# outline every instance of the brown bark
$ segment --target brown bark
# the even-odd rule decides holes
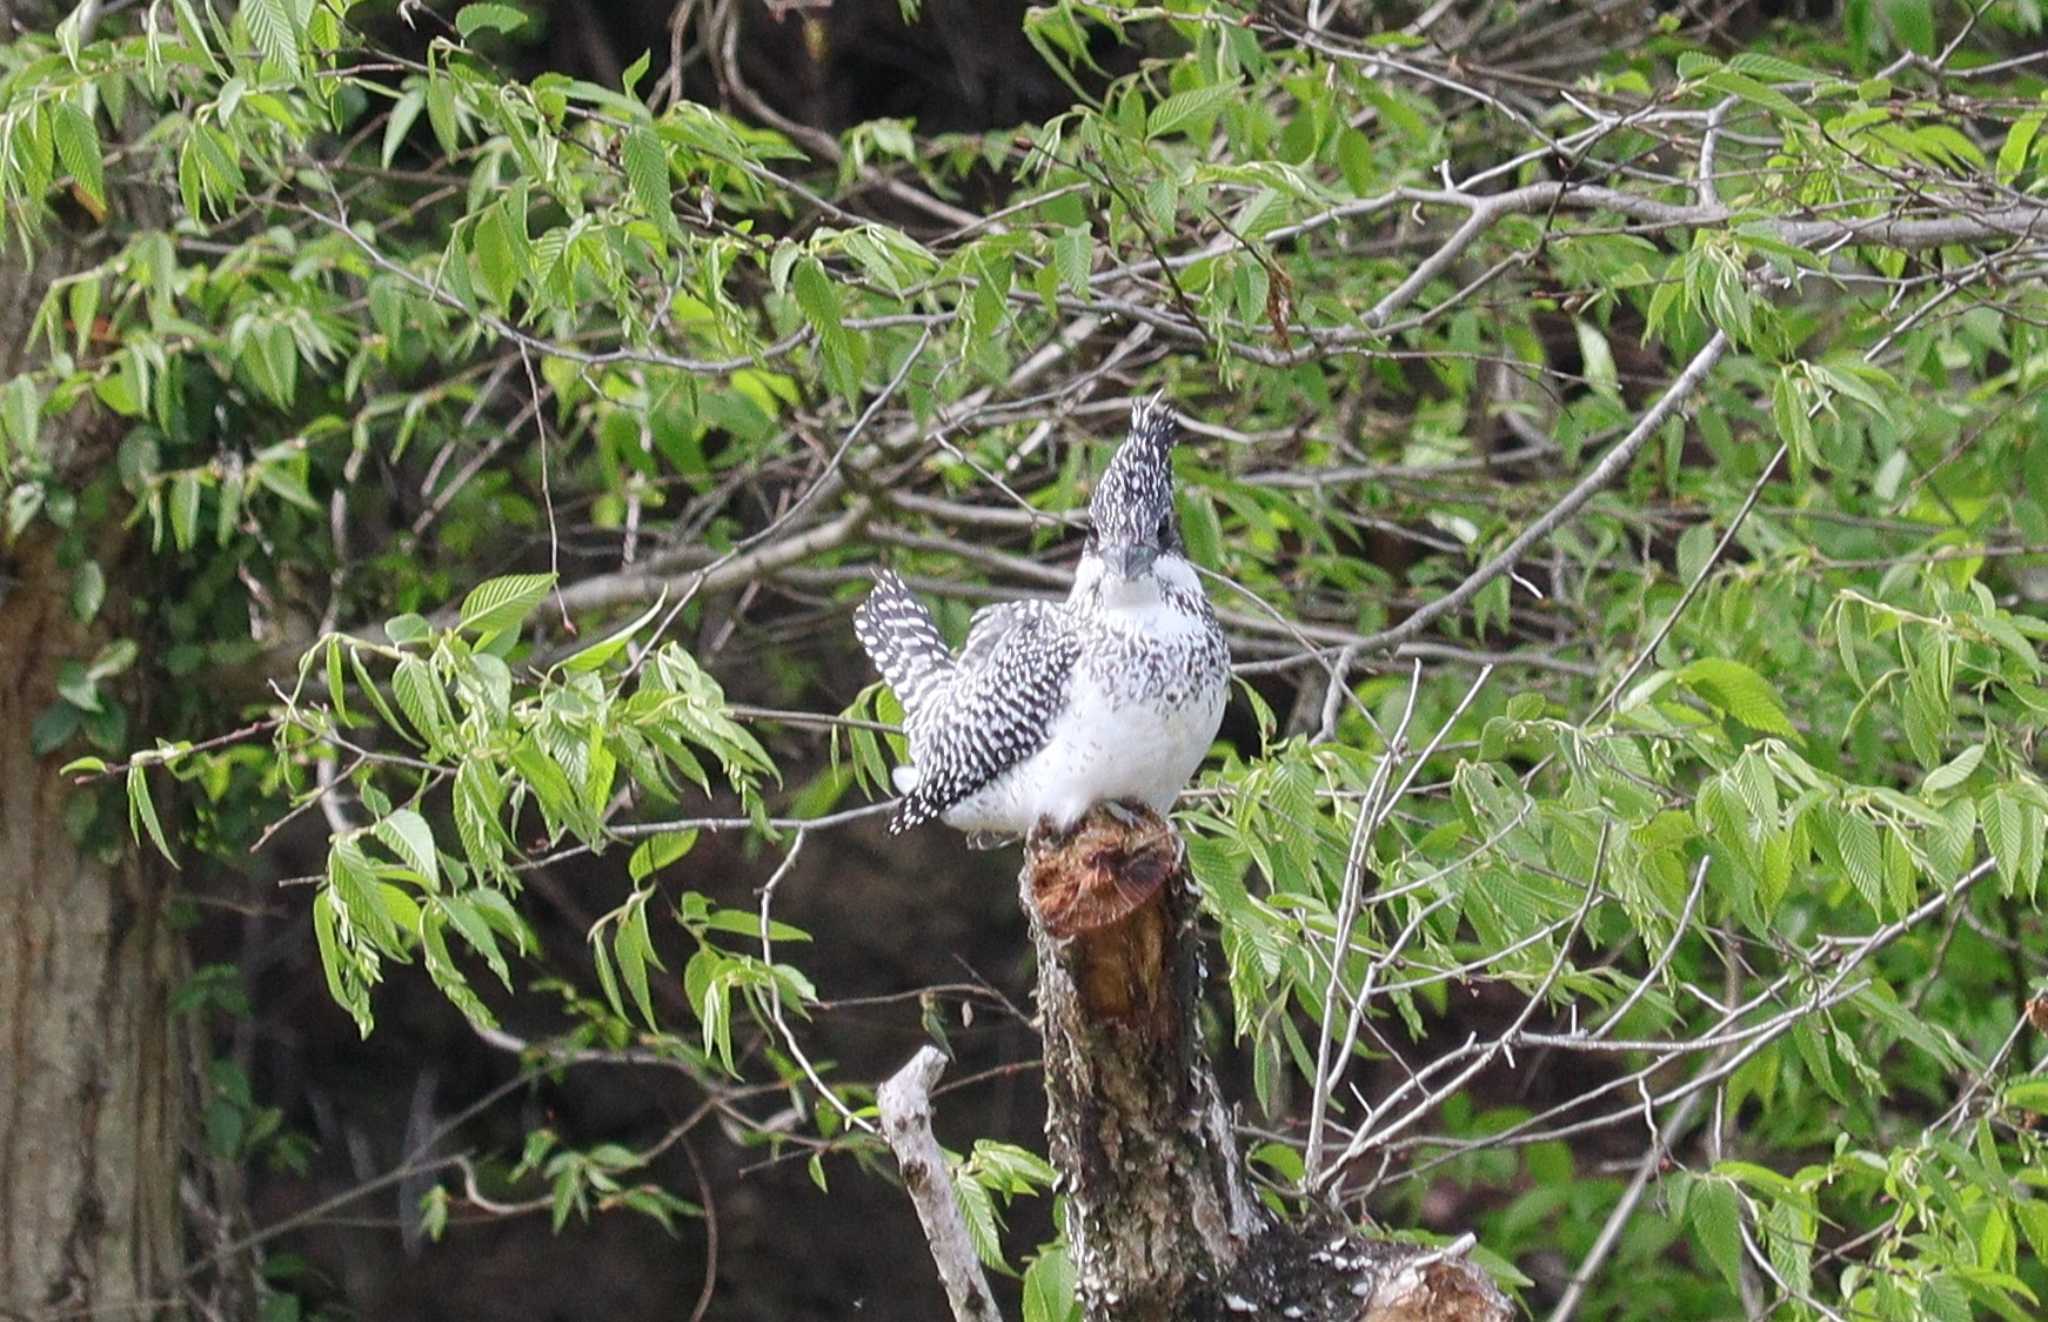
[[[1199,1026],[1200,960],[1197,908],[1172,828],[1152,817],[1128,826],[1100,809],[1067,838],[1030,845],[1021,884],[1039,961],[1039,1005],[1045,1049],[1049,1147],[1068,1201],[1067,1235],[1086,1316],[1128,1322],[1180,1322],[1238,1317],[1297,1318],[1314,1322],[1505,1322],[1514,1312],[1481,1270],[1455,1256],[1360,1238],[1342,1225],[1280,1225],[1264,1212],[1247,1179]]]
[[[117,587],[91,625],[79,619],[70,605],[71,569],[60,561],[60,532],[39,517],[11,541],[0,527],[0,1319],[142,1318],[170,1310],[180,1249],[177,1177],[183,1108],[167,1001],[178,949],[166,916],[165,870],[113,830],[76,839],[66,819],[75,796],[102,791],[75,787],[56,770],[76,747],[37,757],[30,744],[32,722],[56,700],[59,669],[66,660],[91,661],[121,615]],[[0,257],[0,382],[29,367],[28,325],[53,278],[100,255],[95,234],[74,240],[60,229],[47,236],[34,262],[24,262],[15,238]],[[68,419],[46,419],[37,449],[60,486],[107,464],[115,432],[86,405]],[[54,18],[48,4],[0,0],[0,41]]]
[[[69,1317],[108,1312],[147,1317],[166,1294],[177,1258],[177,1095],[167,1004],[175,947],[159,872],[122,841],[76,841],[66,828],[66,805],[79,790],[55,773],[61,757],[32,755],[30,724],[56,697],[56,670],[65,659],[90,659],[99,643],[72,613],[49,540],[10,547],[12,581],[0,602],[0,949],[0,1255],[0,1317]]]

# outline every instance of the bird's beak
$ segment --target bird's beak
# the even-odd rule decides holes
[[[1139,579],[1149,573],[1159,553],[1157,548],[1138,544],[1103,546],[1101,553],[1107,568],[1120,578],[1127,581]]]

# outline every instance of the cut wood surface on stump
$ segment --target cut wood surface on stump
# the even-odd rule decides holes
[[[1149,1322],[1257,1317],[1335,1322],[1507,1322],[1515,1312],[1484,1272],[1462,1257],[1463,1244],[1446,1251],[1364,1239],[1339,1222],[1307,1227],[1283,1224],[1268,1214],[1250,1186],[1201,1031],[1198,908],[1174,830],[1149,813],[1130,825],[1099,808],[1065,838],[1038,837],[1029,845],[1020,885],[1038,957],[1050,1153],[1068,1203],[1068,1244],[1088,1319]]]

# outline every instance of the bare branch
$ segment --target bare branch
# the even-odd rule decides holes
[[[954,1191],[949,1166],[932,1130],[931,1092],[944,1072],[945,1056],[934,1047],[926,1044],[880,1088],[876,1097],[884,1135],[896,1157],[903,1182],[915,1206],[957,1322],[1001,1322]]]

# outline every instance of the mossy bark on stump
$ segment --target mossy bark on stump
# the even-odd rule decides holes
[[[1037,837],[1028,846],[1020,885],[1038,959],[1050,1150],[1068,1205],[1067,1237],[1083,1306],[1089,1319],[1154,1322],[1258,1316],[1351,1322],[1506,1322],[1514,1313],[1483,1273],[1461,1258],[1357,1238],[1348,1229],[1283,1226],[1267,1214],[1249,1184],[1200,1028],[1200,942],[1197,903],[1173,828],[1148,814],[1129,824],[1099,809],[1064,838]]]

